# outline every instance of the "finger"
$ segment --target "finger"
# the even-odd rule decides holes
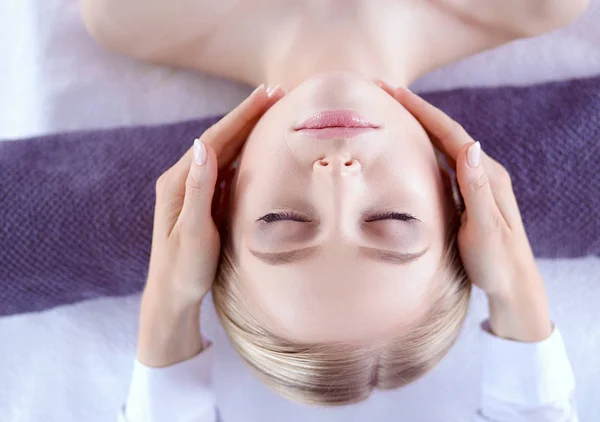
[[[232,144],[235,144],[235,137],[241,136],[241,143],[242,145],[247,135],[257,121],[251,121],[248,128],[243,128],[236,133],[227,133],[227,127],[218,126],[234,112],[243,105],[246,110],[248,106],[243,104],[251,100],[253,95],[261,90],[264,85],[260,85],[243,103],[208,129],[201,135],[200,139],[204,145],[210,146],[217,154],[220,169],[228,165],[231,160],[226,157],[219,157],[219,153],[214,147],[214,145],[220,146],[221,150],[227,147],[227,135],[233,139]],[[174,179],[181,180],[182,187],[189,171],[191,162],[193,158],[193,148],[190,148],[169,171]],[[283,97],[285,93],[280,87],[276,87],[269,95],[266,105],[266,109]],[[214,131],[223,132],[221,137],[214,138],[209,132]],[[212,144],[207,144],[204,140],[213,138]],[[240,151],[236,151],[232,158]],[[234,126],[231,130],[237,130]],[[262,116],[261,112],[258,117]],[[260,101],[255,104],[260,104]]]
[[[375,79],[375,81],[376,85],[377,85],[391,96],[394,97],[394,95],[396,88],[395,88],[390,84],[386,82],[381,79]]]
[[[155,230],[158,234],[168,237],[176,224],[183,207],[186,189],[186,181],[190,172],[190,167],[194,158],[194,146],[192,146],[180,159],[159,178],[156,185],[156,204],[154,224]]]
[[[212,223],[211,208],[218,172],[216,155],[214,151],[211,147],[205,145],[197,139],[194,143],[193,149],[194,159],[190,162],[189,171],[185,183],[185,192],[182,209],[176,224],[182,229],[184,233],[195,235],[199,235],[207,230]]]
[[[218,158],[218,164],[219,168],[226,167],[230,162],[240,151],[242,146],[255,124],[268,108],[284,96],[284,91],[278,86],[267,92],[263,84],[257,88],[239,105],[220,120],[204,132],[200,137],[201,142],[205,145],[211,147],[215,152]]]
[[[404,88],[397,88],[394,94],[394,98],[404,106],[421,124],[432,137],[432,141],[436,147],[454,161],[456,161],[459,153],[466,145],[470,145],[474,141],[461,125],[451,118],[444,112],[410,91]]]
[[[505,167],[482,151],[482,164],[490,181],[490,185],[498,208],[504,217],[505,220],[511,228],[518,227],[523,225],[516,197],[512,186],[512,182],[509,174]]]
[[[475,142],[461,150],[457,158],[457,179],[461,194],[463,198],[469,224],[473,224],[483,233],[487,233],[497,223],[499,219],[503,219],[497,206],[492,190],[488,176],[481,162],[481,147],[479,142]]]
[[[208,140],[221,149],[221,163],[223,167],[227,166],[231,160],[235,157],[255,123],[266,110],[286,94],[279,86],[267,91],[262,84],[245,100],[235,109],[203,134],[202,139]],[[172,230],[181,210],[185,193],[185,182],[188,175],[193,158],[193,148],[191,148],[166,172],[157,180],[157,199],[154,225],[157,230],[168,236]],[[233,148],[226,143],[232,140]],[[252,118],[256,114],[256,118]]]
[[[154,225],[155,229],[159,233],[168,237],[170,234],[177,220],[182,208],[185,195],[185,183],[189,172],[190,166],[193,156],[193,148],[190,148],[178,161],[159,178],[156,185],[156,205]]]
[[[174,169],[174,166],[159,177],[156,183],[156,201],[154,217],[154,232],[153,236],[158,237],[167,238],[171,232],[176,222],[182,207],[185,191],[185,177],[181,177]]]
[[[438,139],[426,130],[427,133],[433,145],[443,154],[451,168],[455,169],[456,167],[455,159],[448,156]],[[374,79],[374,83],[378,86],[388,94],[395,99],[395,95],[397,88],[386,82],[381,79]]]

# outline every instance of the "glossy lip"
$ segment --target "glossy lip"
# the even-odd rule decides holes
[[[368,120],[355,111],[349,110],[330,110],[317,113],[312,116],[294,128],[296,131],[301,130],[318,130],[338,128],[355,129],[377,129],[379,126]]]
[[[314,129],[300,129],[299,132],[318,139],[325,140],[335,138],[351,138],[360,134],[367,132],[376,130],[376,128],[368,127],[326,127],[328,128]]]

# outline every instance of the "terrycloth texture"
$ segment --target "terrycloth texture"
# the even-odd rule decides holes
[[[60,134],[26,140],[0,143],[0,171],[2,175],[0,185],[0,281],[4,287],[0,292],[0,315],[41,310],[94,297],[123,295],[139,291],[143,286],[147,271],[151,241],[155,182],[159,175],[176,162],[192,144],[193,140],[219,118],[210,118],[199,121],[152,127],[140,127]]]
[[[0,0],[0,99],[0,138],[11,139],[83,129],[164,123],[223,113],[238,103],[252,88],[185,70],[149,65],[107,52],[92,42],[82,26],[76,0]],[[136,295],[90,300],[41,312],[0,317],[0,422],[103,422],[114,420],[116,410],[126,396],[135,349],[140,296]],[[223,333],[209,303],[202,309],[209,314],[202,325],[219,350],[215,367],[216,390],[224,422],[285,421],[337,422],[396,421],[427,422],[433,421],[472,422],[472,412],[478,400],[480,346],[475,335],[480,319],[487,315],[486,298],[474,294],[472,319],[464,324],[462,339],[439,367],[422,380],[403,389],[382,394],[359,406],[315,412],[280,399],[251,377]],[[521,85],[600,74],[600,0],[593,0],[589,13],[573,25],[538,38],[519,41],[473,57],[431,73],[412,86],[424,91],[478,86]],[[581,421],[600,421],[600,408],[596,386],[600,376],[597,352],[600,348],[600,330],[596,329],[600,314],[600,257],[569,260],[537,260],[548,288],[553,318],[561,325],[578,384],[577,397]]]
[[[153,127],[139,127],[89,132],[75,132],[0,144],[0,167],[2,173],[0,205],[2,236],[0,247],[0,279],[4,287],[0,294],[0,315],[41,310],[94,297],[123,295],[139,291],[144,283],[150,249],[155,179],[189,148],[192,140],[219,118],[210,118],[199,121]],[[523,88],[467,89],[431,94],[425,96],[459,120],[475,138],[481,140],[485,150],[505,165],[512,175],[523,216],[534,251],[538,257],[576,257],[600,253],[600,173],[600,146],[594,141],[600,137],[600,77],[583,80],[546,84]]]
[[[600,255],[600,143],[600,77],[538,85],[527,88],[461,89],[454,91],[428,94],[423,96],[460,122],[474,139],[480,141],[484,151],[502,163],[509,171],[529,237],[536,256],[549,258]]]

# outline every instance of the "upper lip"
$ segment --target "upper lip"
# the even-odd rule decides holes
[[[379,126],[366,119],[358,113],[351,110],[330,110],[317,113],[311,116],[303,122],[296,126],[294,130],[311,129],[320,129],[340,127],[349,128],[378,128]]]

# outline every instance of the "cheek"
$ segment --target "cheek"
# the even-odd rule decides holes
[[[451,195],[446,188],[434,152],[413,150],[402,157],[400,162],[390,164],[388,180],[394,180],[398,185],[406,189],[405,199],[409,205],[410,209],[425,223],[428,228],[427,239],[436,253],[441,252],[445,238],[446,229],[449,212],[448,203],[451,199]]]
[[[429,170],[427,176],[427,185],[428,193],[427,200],[424,204],[424,210],[427,214],[427,217],[431,223],[432,233],[432,246],[435,246],[440,252],[443,248],[447,229],[448,211],[448,193],[444,186],[443,180],[438,165],[434,163]]]

